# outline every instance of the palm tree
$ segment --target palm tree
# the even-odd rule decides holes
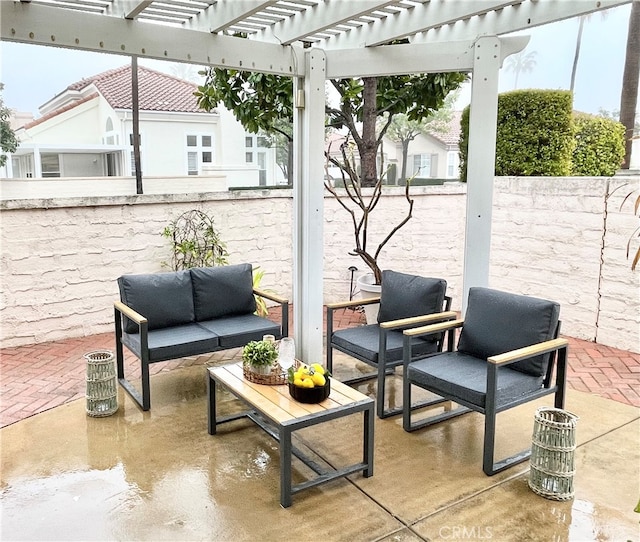
[[[620,121],[625,127],[625,158],[621,169],[629,169],[630,165],[632,148],[632,138],[634,134],[634,130],[640,73],[640,2],[633,2],[630,12],[626,51],[621,94]]]
[[[587,14],[579,17],[579,25],[577,37],[571,76],[570,91],[573,92],[574,88],[578,62],[579,58],[581,45],[582,35],[584,27],[585,22],[589,21],[591,14]],[[600,12],[602,20],[606,19],[608,14],[606,10]]]
[[[531,72],[535,66],[537,62],[535,58],[538,52],[534,51],[525,54],[524,50],[507,58],[506,67],[507,71],[511,71],[515,72],[514,90],[518,88],[518,80],[520,72],[524,73]]]

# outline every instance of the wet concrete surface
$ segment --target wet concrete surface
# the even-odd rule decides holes
[[[576,391],[568,391],[566,409],[578,415],[575,487],[575,498],[565,503],[536,496],[528,486],[528,462],[488,478],[482,471],[483,416],[473,413],[409,434],[402,430],[401,417],[375,421],[375,465],[373,478],[357,474],[294,495],[291,508],[280,508],[278,443],[247,419],[220,426],[217,436],[208,436],[206,410],[206,368],[194,365],[152,377],[152,410],[144,413],[119,389],[119,412],[103,419],[86,416],[84,399],[69,403],[0,429],[1,487],[0,540],[282,540],[311,541],[528,540],[537,541],[640,540],[640,515],[633,511],[640,493],[640,409]],[[355,415],[298,432],[296,444],[316,454],[317,462],[337,465],[356,459],[361,452],[361,417]],[[550,397],[498,415],[497,456],[510,454],[530,444],[536,406],[553,405]],[[388,403],[396,403],[401,396],[401,377],[388,377]],[[239,408],[236,399],[221,392],[220,414]],[[310,474],[306,467],[294,459],[294,482],[301,482]],[[363,383],[359,390],[374,395],[374,383]]]

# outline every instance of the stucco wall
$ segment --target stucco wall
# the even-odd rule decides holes
[[[116,279],[121,274],[159,271],[170,256],[168,242],[159,234],[166,224],[182,212],[195,208],[211,213],[229,249],[231,263],[250,262],[267,272],[261,286],[291,297],[292,272],[291,191],[284,190],[225,193],[124,196],[46,200],[10,200],[0,202],[2,229],[2,307],[2,346],[12,346],[111,331],[113,316],[112,302],[118,297]],[[637,272],[632,273],[625,252],[627,242],[638,222],[629,203],[620,211],[622,199],[638,182],[638,176],[625,178],[533,179],[495,179],[492,250],[489,282],[492,287],[554,299],[562,304],[563,333],[639,352],[640,299]],[[455,309],[461,306],[466,187],[456,182],[439,187],[415,187],[413,217],[380,255],[381,268],[447,278]],[[348,254],[353,247],[351,225],[345,212],[330,195],[325,199],[324,296],[325,302],[348,299],[352,264],[358,268],[355,276],[367,270],[361,260]],[[387,189],[370,225],[373,243],[380,239],[405,211],[406,202],[400,189]]]

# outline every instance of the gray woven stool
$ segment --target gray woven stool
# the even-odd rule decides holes
[[[113,414],[118,410],[117,393],[117,382],[114,357],[113,353],[109,351],[96,351],[84,355],[87,362],[86,389],[86,411],[89,416],[94,417],[105,417]]]

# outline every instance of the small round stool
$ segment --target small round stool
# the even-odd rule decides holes
[[[118,410],[117,395],[117,382],[113,352],[107,351],[96,351],[84,355],[87,362],[86,389],[86,411],[89,416],[94,417],[105,417],[113,414]]]

